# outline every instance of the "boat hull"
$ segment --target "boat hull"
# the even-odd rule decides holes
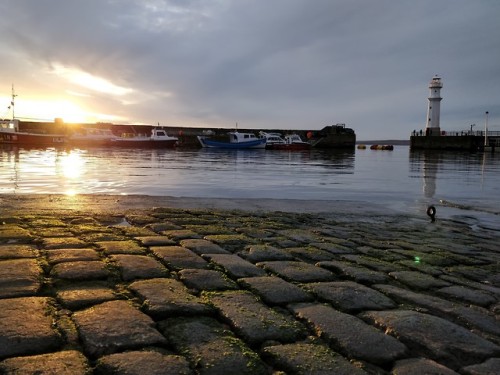
[[[310,150],[311,148],[311,144],[307,143],[293,143],[291,144],[274,144],[268,145],[267,144],[266,149],[273,150],[286,150],[291,151]]]
[[[205,148],[210,148],[233,149],[264,149],[266,145],[266,139],[258,139],[246,142],[238,142],[236,143],[217,141],[201,137],[198,137],[201,145]]]
[[[134,148],[174,148],[177,142],[177,139],[164,140],[160,140],[146,139],[142,140],[138,139],[116,139],[118,140],[113,140],[108,144],[113,147]]]
[[[42,146],[58,146],[66,144],[67,140],[66,135],[56,134],[37,134],[33,133],[13,132],[0,132],[0,143],[5,144],[21,145]]]

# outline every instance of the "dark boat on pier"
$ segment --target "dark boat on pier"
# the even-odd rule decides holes
[[[313,131],[307,132],[307,138],[314,148],[336,149],[337,148],[354,148],[356,143],[356,136],[354,130],[345,126],[345,124],[337,124],[324,127],[321,131]]]

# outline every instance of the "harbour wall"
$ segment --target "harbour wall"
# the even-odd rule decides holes
[[[320,130],[272,129],[212,128],[207,127],[203,128],[172,126],[135,125],[123,124],[101,123],[94,124],[76,123],[66,123],[61,121],[47,122],[25,121],[19,121],[20,131],[53,134],[69,134],[87,128],[98,128],[110,129],[114,134],[119,135],[124,133],[143,134],[150,134],[152,128],[160,127],[166,130],[169,135],[178,137],[180,147],[193,148],[202,147],[196,137],[200,135],[208,135],[218,137],[223,137],[230,131],[251,132],[257,134],[261,131],[268,133],[272,133],[289,134],[294,133],[299,135],[303,140],[307,140],[312,143],[313,147],[322,148],[355,148],[356,137],[354,130],[340,126],[327,126]]]
[[[410,136],[410,148],[417,150],[453,150],[476,151],[481,149],[484,145],[484,136],[467,135],[461,136],[451,136],[442,135],[438,136]]]

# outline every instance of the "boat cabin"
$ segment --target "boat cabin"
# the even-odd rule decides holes
[[[0,120],[0,132],[19,132],[19,121],[15,119],[13,120]]]
[[[285,140],[287,144],[301,143],[305,143],[298,134],[291,134],[285,136]]]
[[[255,141],[259,139],[252,133],[247,133],[231,132],[230,131],[229,136],[230,143],[240,143],[244,142]]]

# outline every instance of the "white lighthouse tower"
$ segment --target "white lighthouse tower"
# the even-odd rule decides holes
[[[441,135],[440,126],[440,103],[442,99],[440,95],[440,90],[443,86],[440,76],[435,75],[432,79],[429,84],[430,93],[428,99],[429,103],[428,104],[427,118],[426,129],[426,135],[433,136],[437,136]]]

